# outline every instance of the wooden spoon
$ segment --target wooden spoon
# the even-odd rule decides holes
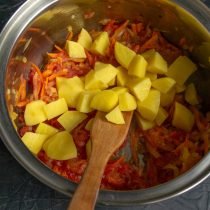
[[[70,204],[67,210],[93,210],[95,206],[101,182],[105,167],[109,159],[114,152],[121,146],[125,139],[127,135],[130,125],[132,118],[133,112],[125,112],[124,114],[125,124],[121,125],[117,125],[109,122],[105,119],[105,113],[101,112],[98,112],[94,120],[92,129],[91,133],[92,145],[92,149],[88,165],[86,169],[82,179],[78,187],[75,192]]]

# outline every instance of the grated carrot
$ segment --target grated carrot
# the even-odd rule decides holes
[[[111,39],[116,39],[121,36],[122,36],[122,35],[129,23],[129,20],[126,20],[125,22],[116,29],[114,33],[111,37]]]
[[[41,82],[43,82],[43,77],[41,71],[38,66],[33,63],[31,63],[31,65],[35,71],[36,71],[40,78]]]
[[[62,76],[66,76],[68,74],[68,70],[66,69],[64,69],[60,71],[55,73],[48,77],[48,80],[51,81],[55,79],[57,77]]]

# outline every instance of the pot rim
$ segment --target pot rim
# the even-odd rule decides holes
[[[29,152],[29,150],[19,141],[19,137],[16,132],[10,119],[6,105],[5,92],[5,78],[7,66],[13,48],[18,38],[23,32],[26,27],[42,12],[48,8],[56,4],[59,0],[29,0],[24,3],[10,19],[0,34],[0,58],[1,62],[0,69],[1,72],[0,77],[0,89],[2,90],[0,93],[0,117],[4,120],[0,122],[0,131],[2,140],[10,152],[23,167],[30,173],[43,183],[52,188],[66,195],[71,196],[76,188],[76,184],[56,174],[48,168]],[[184,174],[171,181],[151,188],[131,191],[120,191],[100,190],[98,201],[98,205],[115,206],[135,206],[141,204],[152,203],[170,198],[171,198],[193,188],[200,183],[210,175],[210,153],[208,153],[198,164]],[[210,13],[207,7],[199,1],[186,0],[185,3],[181,0],[173,0],[177,3],[197,17],[198,20],[210,31],[210,25],[208,21],[210,18]],[[197,12],[192,9],[195,7]]]

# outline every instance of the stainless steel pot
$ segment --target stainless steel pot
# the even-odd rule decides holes
[[[20,82],[19,76],[23,71],[26,75],[29,69],[29,65],[27,61],[32,61],[38,65],[42,64],[45,53],[51,50],[54,43],[63,43],[68,32],[68,27],[72,27],[74,32],[78,31],[83,27],[90,29],[98,26],[98,20],[105,18],[125,18],[134,19],[139,15],[143,16],[145,20],[149,22],[155,27],[162,31],[167,38],[175,44],[181,37],[185,37],[187,41],[187,48],[193,48],[192,56],[207,68],[209,64],[210,49],[208,44],[210,37],[208,30],[210,30],[210,11],[200,1],[194,0],[135,0],[62,0],[28,0],[12,17],[5,27],[0,36],[0,106],[0,129],[2,140],[12,154],[20,163],[24,167],[34,176],[47,185],[67,195],[71,196],[75,189],[76,185],[54,173],[29,152],[27,148],[22,144],[13,124],[14,113],[12,105],[16,96],[16,90]],[[180,194],[192,188],[204,180],[210,173],[210,154],[207,154],[199,163],[186,173],[175,179],[167,183],[144,190],[126,191],[121,192],[117,191],[101,190],[98,199],[98,205],[121,206],[129,206],[160,201]],[[93,10],[95,14],[94,18],[86,20],[83,17],[83,12],[89,10]],[[27,57],[25,62],[18,62],[19,58]]]

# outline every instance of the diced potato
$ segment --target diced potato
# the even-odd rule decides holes
[[[118,69],[114,67],[114,66],[110,64],[106,64],[101,62],[96,62],[94,70],[95,70],[95,76],[97,80],[99,80],[105,84],[109,85],[107,84],[112,81],[116,76],[118,72]]]
[[[160,100],[160,102],[161,106],[166,107],[167,107],[173,103],[175,97],[176,91],[174,87],[172,90],[165,94],[163,93],[161,93]]]
[[[119,108],[119,106],[116,107],[105,116],[108,121],[113,123],[116,124],[125,124],[124,118],[122,113]]]
[[[107,88],[108,87],[107,84],[105,84],[98,79],[97,79],[95,75],[95,71],[91,70],[85,77],[85,89],[87,90],[91,90],[100,89],[102,90]]]
[[[180,85],[184,85],[184,84],[188,78],[189,78],[191,74],[197,70],[197,66],[187,57],[185,56],[182,56],[178,57],[170,67],[169,67],[167,75],[172,78]]]
[[[155,125],[154,121],[149,121],[144,119],[137,113],[135,114],[137,122],[140,128],[144,131],[151,129],[155,126]]]
[[[150,90],[148,95],[146,99],[143,101],[138,101],[137,104],[137,110],[143,118],[149,121],[154,121],[158,113],[158,112],[160,105],[160,92],[157,90]]]
[[[175,86],[176,82],[174,79],[168,77],[165,77],[152,81],[152,87],[158,90],[162,93],[166,93],[168,92]]]
[[[91,51],[97,54],[104,55],[106,54],[108,48],[110,43],[109,40],[109,36],[107,32],[103,32],[99,34],[94,41],[91,47]]]
[[[168,113],[164,108],[160,107],[157,115],[155,119],[155,121],[158,126],[162,125],[167,118],[168,117]]]
[[[57,120],[65,129],[65,130],[70,132],[71,131],[76,127],[83,121],[87,118],[87,115],[78,111],[68,111],[66,112],[57,119]]]
[[[141,56],[142,56],[148,61],[149,58],[154,55],[156,51],[154,50],[156,49],[150,49],[152,50],[148,50],[141,54]]]
[[[94,119],[93,118],[89,120],[85,127],[86,130],[90,131],[92,128]]]
[[[25,145],[32,153],[36,155],[37,154],[38,154],[41,149],[43,144],[46,140],[48,136],[43,134],[41,134],[30,132],[26,132],[22,138],[22,140]]]
[[[116,77],[112,79],[108,84],[109,87],[115,86],[116,84]]]
[[[90,90],[88,91],[81,92],[78,98],[76,108],[77,110],[84,113],[88,113],[94,110],[90,107],[90,103],[93,97],[99,92],[101,91],[99,90]]]
[[[65,48],[70,58],[86,58],[86,56],[84,48],[82,45],[76,42],[67,40],[66,43],[66,44]]]
[[[38,124],[47,120],[47,117],[44,110],[44,106],[46,105],[44,101],[40,100],[35,100],[37,101],[33,101],[27,104],[25,110],[24,115],[24,119],[27,126],[32,126]]]
[[[168,70],[168,66],[166,61],[164,59],[158,52],[154,52],[151,56],[150,58],[149,56],[147,70],[148,71],[152,73],[162,74],[166,74]]]
[[[53,101],[49,103],[44,106],[44,110],[46,114],[48,120],[52,119],[62,114],[68,110],[68,106],[65,99],[63,98],[61,98],[55,101]]]
[[[136,101],[134,96],[127,92],[120,94],[119,97],[119,107],[121,111],[131,111],[136,109],[137,105]]]
[[[115,43],[114,51],[115,57],[119,64],[123,67],[127,69],[128,69],[128,68],[130,64],[130,63],[133,59],[136,54],[134,51],[122,44],[118,42]]]
[[[152,81],[153,81],[157,79],[157,74],[156,73],[146,72],[145,77],[151,78],[149,79]]]
[[[16,131],[18,130],[17,126],[15,122],[15,121],[17,118],[18,114],[16,112],[12,111],[9,112],[12,123]]]
[[[125,86],[126,82],[127,84],[128,77],[128,73],[126,69],[120,66],[121,67],[116,68],[118,69],[117,80],[117,85],[120,86]]]
[[[90,138],[86,144],[86,152],[87,158],[90,158],[92,147],[92,143]]]
[[[145,60],[143,56],[139,55],[136,55],[132,60],[129,65],[128,70],[128,75],[135,76],[139,78],[143,78],[145,77],[146,69],[148,64],[146,60]]]
[[[188,85],[186,90],[185,93],[185,99],[188,103],[192,105],[196,105],[199,104],[199,101],[196,89],[194,84],[192,83]]]
[[[151,80],[149,78],[146,78],[142,79],[129,79],[127,83],[127,85],[131,92],[135,95],[138,100],[143,101],[148,95],[151,88]]]
[[[39,134],[44,134],[48,136],[51,136],[58,132],[58,129],[57,129],[52,126],[45,123],[40,123],[36,129],[36,130],[35,132]]]
[[[182,85],[176,84],[175,89],[176,87],[176,93],[181,93],[185,91],[186,90],[186,86],[184,85]]]
[[[82,29],[78,37],[78,38],[77,42],[81,45],[86,49],[90,49],[90,48],[92,44],[92,38],[88,32],[89,31],[86,31],[83,27]]]
[[[108,112],[110,111],[117,105],[118,101],[118,97],[117,93],[111,90],[103,90],[95,95],[92,100],[90,105],[91,107],[92,108],[101,111]]]
[[[111,89],[113,91],[117,93],[118,95],[118,96],[123,93],[128,92],[128,89],[124,87],[115,87]]]
[[[79,95],[83,90],[84,92],[84,84],[80,78],[76,76],[75,77],[69,78],[57,77],[56,79],[56,83],[58,91],[59,98],[63,98],[66,100],[67,104],[69,107],[74,108],[76,107],[76,103]]]
[[[173,116],[172,124],[174,127],[179,128],[183,130],[188,132],[191,131],[191,130],[193,126],[195,121],[193,113],[187,108],[183,105],[177,102],[175,104],[175,108]]]
[[[59,160],[66,160],[74,158],[78,157],[77,156],[77,150],[74,142],[72,137],[70,133],[66,131],[63,131],[59,132],[49,138],[43,147],[48,157],[52,159]]]

